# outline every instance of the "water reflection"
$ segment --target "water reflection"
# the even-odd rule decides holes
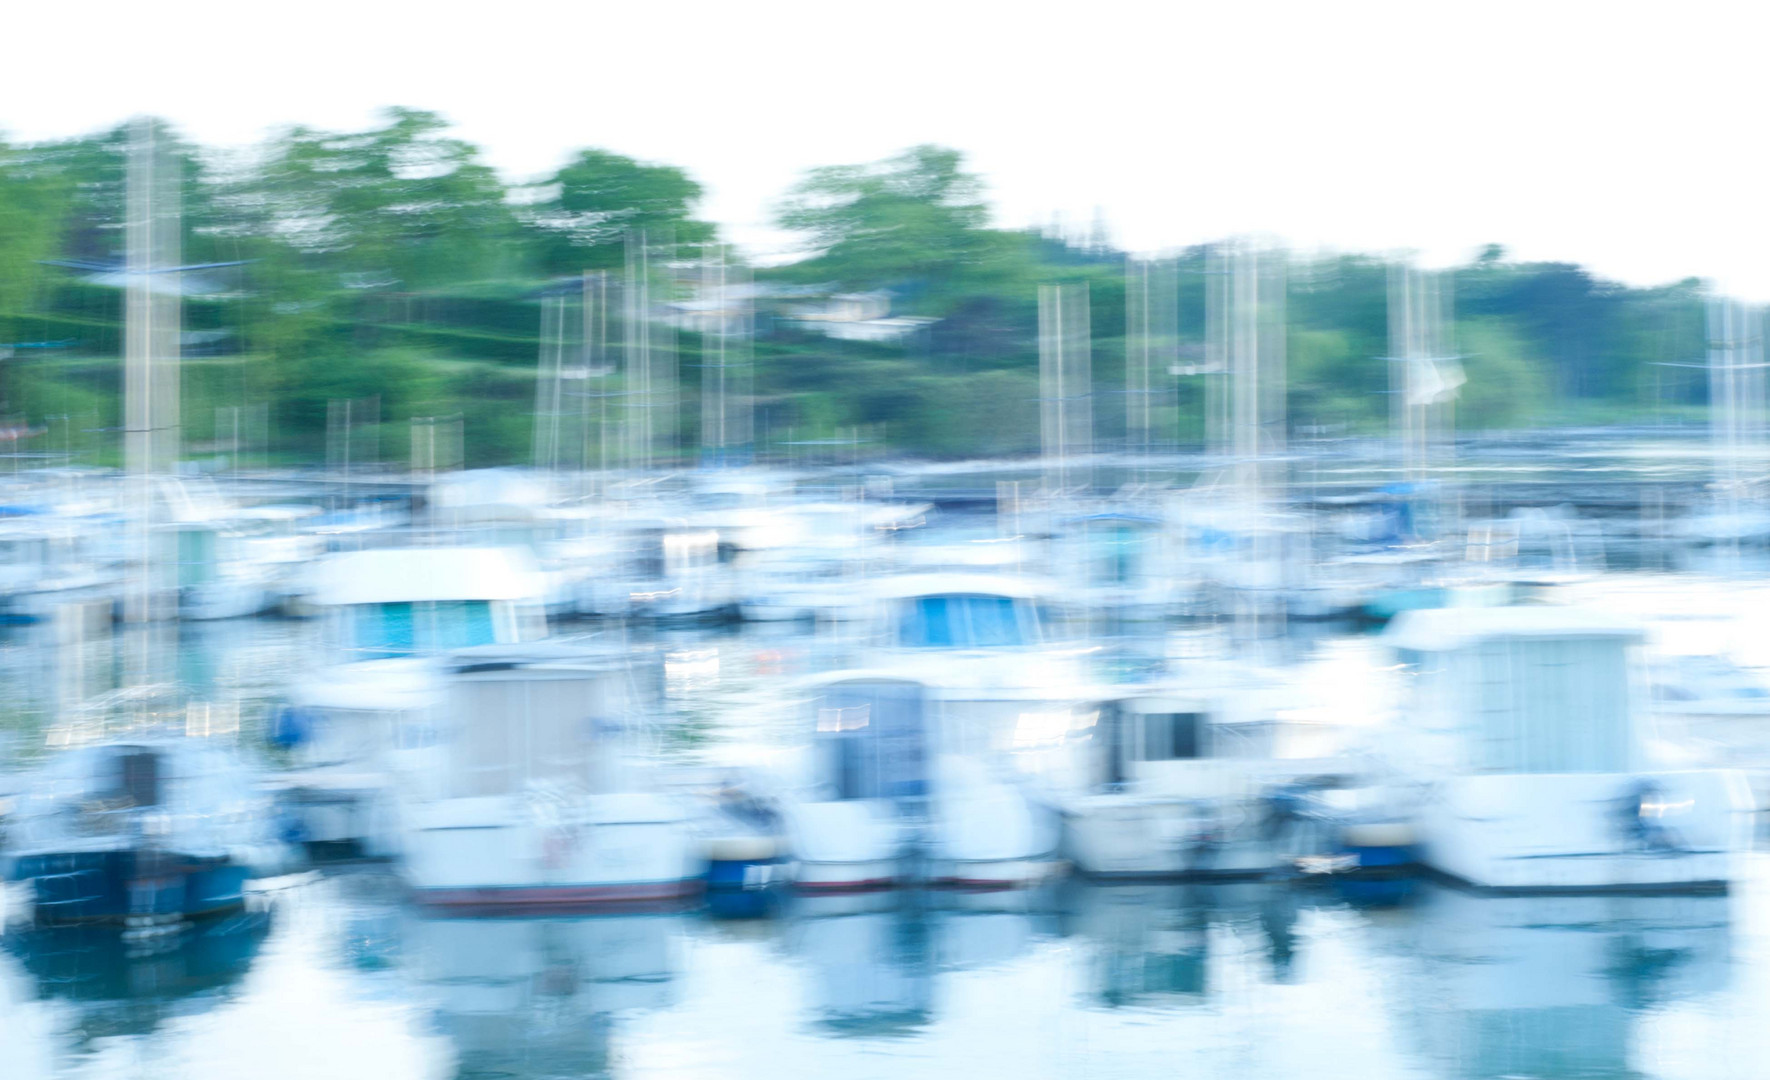
[[[37,998],[72,1004],[77,1017],[68,1030],[73,1050],[83,1050],[98,1038],[149,1034],[168,1018],[205,1012],[227,999],[227,992],[243,980],[271,926],[268,913],[251,912],[145,936],[112,925],[12,926],[4,935],[4,948],[22,964]]]
[[[415,998],[425,1007],[436,1030],[451,1040],[457,1055],[459,1076],[579,1076],[606,1072],[609,1062],[609,1034],[617,1016],[632,1011],[665,1007],[672,998],[674,917],[650,915],[528,919],[439,918],[414,916],[407,921],[404,951]]]
[[[786,954],[801,962],[807,972],[806,1005],[815,1023],[830,1035],[910,1035],[930,1022],[933,1010],[933,962],[928,923],[911,893],[877,892],[843,896],[801,898],[783,935]]]
[[[1423,891],[1410,919],[1394,926],[1390,946],[1409,958],[1413,973],[1392,1002],[1421,1054],[1431,1061],[1436,1076],[1464,1078],[1527,1076],[1637,1077],[1635,1028],[1644,1015],[1673,1003],[1718,995],[1728,986],[1731,932],[1727,897],[1634,896],[1487,897],[1434,887]]]
[[[1237,962],[1261,964],[1263,977],[1279,984],[1290,980],[1296,948],[1297,894],[1289,884],[1268,882],[1108,885],[1081,882],[1072,886],[1065,903],[1064,933],[1087,946],[1088,993],[1097,1003],[1110,1007],[1198,1003],[1212,992],[1209,977],[1213,949],[1229,949]]]

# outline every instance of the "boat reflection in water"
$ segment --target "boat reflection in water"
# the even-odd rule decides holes
[[[1196,1003],[1214,992],[1209,980],[1213,943],[1236,942],[1248,960],[1264,960],[1272,982],[1291,982],[1298,897],[1287,884],[1275,882],[1236,882],[1116,885],[1074,882],[1065,893],[1061,925],[1064,935],[1088,945],[1085,976],[1088,996],[1108,1007]]]
[[[912,892],[875,892],[796,897],[782,940],[788,954],[806,964],[805,1005],[816,1026],[825,1034],[864,1036],[908,1035],[926,1026],[933,1020],[933,968],[929,929]]]
[[[673,943],[681,918],[662,915],[603,915],[579,918],[460,918],[413,915],[405,928],[401,958],[419,1002],[428,1010],[434,1026],[454,1044],[458,1077],[596,1075],[609,1069],[611,1035],[621,1015],[668,1006],[673,1001],[675,970]]]
[[[188,924],[144,936],[111,924],[93,923],[54,925],[28,922],[8,927],[1,942],[25,969],[39,998],[73,1003],[80,1019],[74,1027],[80,1042],[111,1036],[147,1034],[170,1018],[200,1014],[229,1000],[229,991],[244,978],[272,925],[269,911],[253,910]]]
[[[804,1003],[817,1033],[828,1036],[870,1038],[918,1035],[941,1018],[937,992],[937,978],[956,973],[1004,966],[1032,952],[1042,940],[1054,939],[1056,927],[1049,888],[981,892],[938,890],[796,896],[780,938],[785,952],[804,967]]]
[[[1397,985],[1393,1007],[1422,1054],[1433,1061],[1433,1074],[1448,1077],[1551,1076],[1635,1076],[1654,1071],[1631,1059],[1640,1042],[1634,1029],[1644,1015],[1678,1003],[1720,995],[1728,981],[1731,930],[1726,896],[1571,896],[1489,897],[1436,887],[1422,890],[1414,917],[1395,925],[1394,947],[1409,958],[1415,977]]]

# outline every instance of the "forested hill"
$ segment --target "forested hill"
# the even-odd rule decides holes
[[[506,181],[434,114],[399,108],[368,132],[286,131],[251,153],[218,153],[172,141],[183,173],[183,263],[237,263],[185,274],[185,437],[193,448],[214,444],[218,415],[268,402],[268,451],[280,461],[323,455],[329,401],[365,401],[385,435],[373,441],[388,460],[402,459],[411,417],[461,416],[469,465],[527,461],[543,297],[573,291],[586,270],[621,275],[632,235],[648,237],[658,304],[693,301],[700,257],[719,236],[698,214],[702,187],[680,169],[595,150],[577,151],[556,174],[525,185]],[[815,169],[779,201],[778,224],[804,235],[811,258],[756,272],[754,382],[757,450],[846,438],[907,455],[952,456],[1030,451],[1038,439],[1037,286],[1086,281],[1090,289],[1096,431],[1103,446],[1122,434],[1126,257],[1105,239],[994,228],[983,188],[954,150],[920,146],[886,162]],[[44,431],[34,449],[114,462],[120,380],[125,130],[70,141],[0,147],[0,407],[4,420]],[[1468,377],[1457,413],[1462,427],[1513,427],[1689,416],[1704,401],[1704,314],[1700,281],[1642,290],[1600,280],[1576,265],[1515,263],[1494,246],[1454,273],[1454,340]],[[1378,431],[1387,419],[1386,263],[1376,256],[1341,255],[1292,260],[1287,301],[1290,424],[1318,432]],[[1203,350],[1206,252],[1199,248],[1174,255],[1180,354]],[[672,339],[680,378],[678,441],[689,454],[697,437],[703,344],[691,321]],[[1200,438],[1202,404],[1197,381],[1162,373],[1161,437],[1183,444]],[[831,332],[841,304],[870,308]]]

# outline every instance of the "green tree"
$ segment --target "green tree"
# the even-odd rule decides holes
[[[266,235],[283,242],[336,276],[339,284],[356,289],[395,287],[412,290],[493,278],[525,269],[518,224],[503,183],[470,143],[445,136],[446,121],[432,113],[398,107],[387,112],[383,125],[365,132],[340,134],[297,127],[273,141],[266,161],[248,181],[246,197],[257,199]]]
[[[609,269],[622,265],[625,238],[630,232],[643,231],[654,237],[668,236],[677,244],[700,245],[714,240],[714,227],[693,217],[704,191],[685,171],[674,166],[644,163],[601,149],[585,149],[533,191],[537,198],[526,206],[525,215],[540,241],[542,266],[548,274],[570,274],[586,269]]]
[[[925,144],[877,164],[823,167],[811,171],[788,195],[776,213],[779,226],[803,234],[819,254],[795,268],[800,277],[831,280],[853,290],[906,283],[912,291],[937,299],[950,292],[968,267],[983,262],[998,239],[985,233],[988,217],[980,180],[964,170],[959,152]]]

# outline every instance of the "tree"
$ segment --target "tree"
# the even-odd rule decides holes
[[[295,249],[354,289],[398,286],[407,290],[492,278],[520,268],[522,257],[518,225],[502,182],[470,143],[445,136],[446,122],[434,113],[397,107],[388,111],[383,126],[362,133],[332,133],[297,127],[278,138],[250,183],[264,214],[266,233]]]
[[[585,269],[607,269],[622,265],[623,242],[630,231],[644,231],[656,238],[667,235],[678,244],[701,245],[714,240],[714,226],[693,217],[703,193],[701,186],[679,167],[644,163],[601,149],[585,149],[533,191],[539,197],[527,206],[526,218],[541,240],[543,268],[550,274],[570,274]]]
[[[787,195],[776,216],[781,228],[803,233],[819,254],[796,268],[800,276],[823,277],[855,289],[905,284],[937,301],[948,296],[969,265],[981,262],[998,238],[987,233],[988,211],[982,200],[982,181],[962,169],[962,156],[955,150],[925,145],[872,165],[831,166],[813,170]]]

